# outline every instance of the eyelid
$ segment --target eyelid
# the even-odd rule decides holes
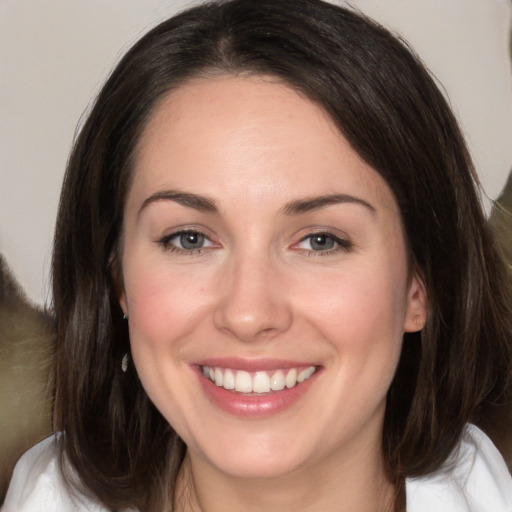
[[[299,252],[303,252],[313,256],[324,256],[340,252],[351,252],[354,248],[353,242],[347,234],[335,234],[332,229],[322,228],[315,229],[312,229],[300,237],[299,241],[294,243],[291,248]],[[302,248],[298,245],[314,236],[318,236],[323,235],[333,240],[337,244],[333,249],[319,250],[316,251],[312,249]]]
[[[219,243],[215,242],[214,237],[210,234],[208,230],[203,227],[194,225],[186,225],[184,226],[176,227],[169,233],[157,239],[156,243],[162,247],[165,251],[182,253],[183,254],[198,254],[206,250],[220,247]],[[204,237],[204,239],[208,241],[208,245],[198,248],[189,249],[175,245],[171,242],[175,239],[187,233],[198,234]]]

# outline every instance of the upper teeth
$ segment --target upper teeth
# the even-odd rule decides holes
[[[252,373],[241,370],[235,370],[216,367],[202,366],[203,375],[219,386],[229,390],[235,390],[242,393],[267,393],[271,391],[280,391],[286,387],[291,388],[312,376],[316,369],[315,366],[299,369],[295,368],[284,370],[279,369],[271,372],[263,371],[259,371]]]

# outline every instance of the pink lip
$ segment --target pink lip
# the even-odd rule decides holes
[[[234,368],[249,371],[283,369],[294,367],[313,366],[302,363],[292,363],[288,361],[269,360],[249,361],[242,362],[238,359],[210,359],[202,361],[200,365],[194,365],[193,368],[207,397],[211,402],[222,410],[232,415],[245,418],[258,419],[263,419],[279,413],[291,407],[303,397],[314,383],[322,369],[318,369],[312,377],[290,389],[286,388],[280,391],[260,395],[256,394],[244,394],[225,389],[216,385],[202,374],[201,365],[225,368]]]

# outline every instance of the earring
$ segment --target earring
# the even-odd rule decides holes
[[[127,320],[128,318],[126,314],[123,314],[123,320]]]
[[[122,372],[125,373],[127,372],[130,357],[128,353],[125,353],[122,358],[121,365]]]
[[[413,320],[414,324],[418,327],[418,326],[422,326],[422,320],[423,320],[421,316],[420,315],[416,315]]]

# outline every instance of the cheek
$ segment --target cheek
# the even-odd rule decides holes
[[[390,274],[373,270],[372,268],[366,268],[344,274],[326,276],[325,279],[316,279],[312,281],[307,289],[307,293],[300,294],[304,310],[308,311],[309,316],[316,318],[316,323],[333,333],[338,332],[343,339],[349,340],[353,343],[361,344],[365,339],[371,338],[376,340],[391,337],[401,339],[403,332],[403,322],[406,304],[405,277],[397,276],[395,280]]]
[[[332,365],[340,370],[333,374],[332,389],[351,390],[347,399],[357,411],[357,403],[379,402],[385,395],[394,375],[401,351],[406,299],[406,274],[384,272],[381,265],[372,265],[353,271],[311,281],[308,296],[302,295],[303,308],[308,323],[315,326],[322,338],[328,340],[333,350]]]
[[[150,399],[173,427],[186,433],[184,414],[185,408],[181,397],[190,395],[190,391],[186,386],[183,376],[188,367],[184,362],[187,358],[190,342],[207,307],[202,279],[190,278],[190,272],[170,272],[165,264],[149,263],[148,259],[125,259],[124,270],[125,291],[129,310],[129,326],[132,357],[140,379]]]
[[[129,260],[125,265],[124,276],[132,344],[137,343],[145,343],[157,347],[174,340],[184,339],[197,323],[197,318],[204,313],[208,303],[205,291],[203,276],[185,271],[169,271],[165,264],[156,264],[134,259],[133,265]]]

